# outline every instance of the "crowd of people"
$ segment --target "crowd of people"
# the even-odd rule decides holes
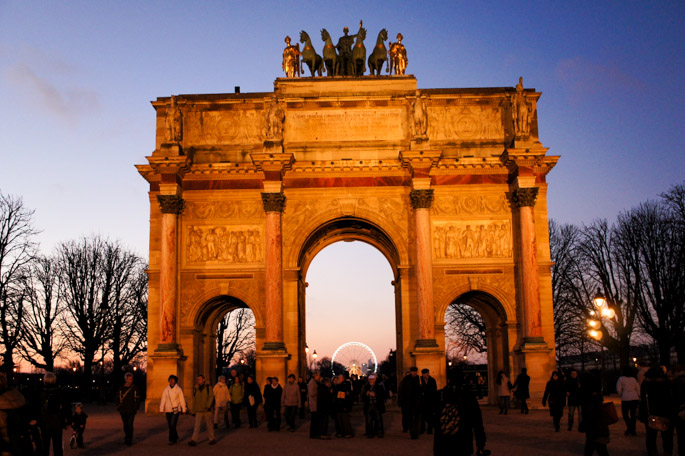
[[[383,438],[385,434],[383,418],[387,404],[394,396],[402,414],[402,432],[417,440],[421,434],[432,434],[435,455],[488,454],[484,426],[478,399],[482,397],[483,376],[466,377],[461,367],[448,369],[446,386],[439,390],[429,370],[411,367],[396,386],[392,379],[374,374],[362,377],[345,373],[326,379],[316,370],[309,380],[290,374],[282,386],[277,377],[268,378],[263,389],[252,375],[242,376],[234,368],[228,376],[219,376],[213,387],[202,374],[196,377],[188,403],[175,375],[169,375],[168,385],[161,394],[159,410],[167,419],[169,445],[178,443],[177,423],[181,414],[188,413],[194,415],[194,430],[188,445],[197,446],[204,426],[210,446],[216,444],[215,429],[241,428],[241,409],[246,408],[249,428],[256,428],[264,421],[269,432],[294,431],[309,409],[309,437],[314,439],[351,438],[355,436],[350,413],[357,404],[363,410],[365,438]],[[9,385],[6,376],[0,372],[0,455],[39,454],[63,455],[62,430],[71,428],[71,448],[83,448],[88,417],[82,404],[72,402],[58,386],[56,374],[49,372],[44,375],[41,390],[24,394]],[[637,370],[625,367],[616,384],[627,437],[637,435],[637,421],[644,423],[647,454],[657,456],[657,439],[661,435],[663,454],[672,456],[674,448],[674,432],[677,433],[679,455],[685,455],[685,371],[679,368],[669,372],[663,365]],[[579,373],[575,368],[565,372],[555,369],[546,385],[541,406],[548,407],[554,430],[560,432],[564,411],[567,407],[567,430],[572,431],[577,418],[577,429],[585,434],[584,455],[608,455],[609,425],[619,420],[612,402],[606,402],[602,390],[602,379],[598,371]],[[503,370],[498,373],[495,381],[500,415],[507,415],[512,395],[522,414],[529,414],[530,377],[523,367],[513,383]],[[129,372],[115,397],[115,405],[122,419],[125,445],[133,445],[135,417],[143,399]]]

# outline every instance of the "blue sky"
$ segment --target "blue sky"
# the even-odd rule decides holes
[[[318,31],[325,27],[336,40],[345,25],[354,30],[361,18],[368,31],[367,42],[374,40],[380,28],[387,28],[391,38],[401,31],[410,58],[407,72],[416,76],[420,88],[514,86],[521,74],[526,85],[544,93],[538,105],[540,138],[551,154],[563,156],[549,176],[549,215],[563,222],[583,223],[599,217],[615,218],[616,214],[685,180],[682,145],[685,93],[685,5],[682,1],[526,2],[81,2],[1,1],[0,12],[0,191],[22,196],[27,206],[36,209],[35,219],[44,251],[49,252],[56,243],[94,232],[120,239],[142,255],[147,253],[148,219],[147,187],[134,168],[154,149],[154,111],[148,101],[175,93],[230,93],[237,84],[245,92],[272,91],[274,78],[281,76],[280,60],[285,34],[295,38],[301,29],[310,32],[319,51]],[[343,252],[329,255],[334,269],[359,254],[351,245]],[[390,302],[385,319],[393,330],[391,289],[387,285]]]

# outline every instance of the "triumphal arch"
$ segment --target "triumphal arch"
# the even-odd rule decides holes
[[[447,306],[456,301],[470,304],[482,314],[487,326],[488,357],[491,383],[499,369],[515,373],[523,366],[530,372],[532,397],[540,396],[555,361],[547,206],[547,175],[557,161],[539,141],[537,115],[538,92],[523,87],[483,88],[418,89],[415,76],[397,74],[389,76],[277,78],[273,92],[170,96],[152,102],[157,114],[156,148],[138,170],[149,183],[150,217],[148,408],[157,404],[169,374],[177,374],[188,392],[196,374],[214,375],[216,326],[223,314],[236,307],[250,307],[256,317],[257,379],[305,372],[305,316],[307,268],[318,251],[339,240],[359,240],[375,246],[387,259],[394,273],[398,361],[400,373],[411,366],[428,367],[442,385],[446,374],[444,316]]]

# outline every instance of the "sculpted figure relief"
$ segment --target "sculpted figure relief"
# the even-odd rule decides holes
[[[249,263],[262,261],[263,255],[262,238],[259,229],[234,230],[224,226],[212,227],[189,226],[186,247],[186,258],[189,263],[206,262],[239,263]]]
[[[417,96],[411,103],[414,136],[420,138],[427,138],[428,123],[428,119],[426,105],[423,96]]]
[[[300,68],[300,63],[299,59],[301,54],[298,42],[294,47],[291,43],[291,38],[287,35],[285,39],[286,47],[283,52],[283,58],[282,67],[287,77],[291,78],[295,77],[299,77],[301,73]]]
[[[484,258],[508,258],[512,256],[512,243],[510,226],[508,221],[485,223],[476,223],[463,225],[449,224],[435,226],[433,233],[433,242],[434,258],[439,259]]]
[[[404,75],[408,62],[405,46],[402,44],[403,34],[397,33],[397,43],[390,42],[389,44],[390,64],[388,68],[388,73],[392,74],[393,68],[396,75]]]
[[[167,142],[178,143],[182,140],[182,113],[177,103],[176,96],[172,95],[169,107],[168,107],[165,119],[165,125],[167,133]]]
[[[533,111],[533,106],[527,99],[522,82],[522,78],[521,76],[518,83],[516,86],[516,93],[511,98],[512,114],[516,137],[528,137],[530,133],[530,127]]]
[[[266,115],[264,135],[267,140],[283,140],[283,125],[285,118],[285,113],[275,97],[274,97],[268,107]]]

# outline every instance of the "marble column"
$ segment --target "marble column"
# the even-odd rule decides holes
[[[538,187],[529,187],[515,189],[512,195],[512,202],[519,208],[521,256],[521,277],[524,312],[524,343],[544,343],[541,322],[541,308],[540,299],[536,233],[533,209],[538,192]]]
[[[175,350],[177,343],[176,335],[177,317],[177,279],[178,275],[177,264],[178,255],[177,250],[177,235],[178,215],[183,211],[184,201],[179,195],[158,195],[157,198],[161,208],[162,216],[161,251],[160,280],[160,328],[159,349]]]
[[[438,347],[435,337],[435,323],[433,295],[432,261],[430,219],[430,208],[434,198],[432,189],[425,189],[421,190],[411,190],[410,195],[411,205],[414,210],[416,238],[416,269],[418,304],[418,339],[415,347]]]
[[[285,207],[286,198],[282,192],[266,192],[261,194],[266,217],[266,237],[265,260],[266,264],[265,313],[265,341],[264,350],[284,350],[285,346],[283,342],[283,311],[282,266],[282,243],[281,220],[282,213]]]

